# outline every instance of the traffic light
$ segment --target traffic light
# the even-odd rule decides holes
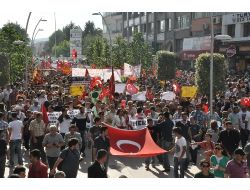
[[[72,58],[75,59],[77,58],[77,52],[74,48],[72,51]]]

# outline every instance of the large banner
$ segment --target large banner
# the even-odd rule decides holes
[[[49,125],[55,125],[56,124],[59,117],[62,113],[63,112],[47,112],[48,117]]]
[[[124,76],[128,77],[131,76],[136,76],[138,78],[140,77],[141,71],[141,64],[136,66],[133,66],[129,64],[125,63],[124,64]]]
[[[134,130],[139,130],[147,127],[147,119],[146,118],[144,119],[131,119],[130,117],[129,122],[130,126],[131,125]]]
[[[153,140],[147,128],[145,128],[141,130],[124,130],[116,128],[114,128],[107,124],[103,124],[103,125],[108,127],[108,131],[109,135],[111,148],[110,151],[112,155],[128,157],[150,157],[165,153],[167,152],[159,147]]]
[[[89,75],[92,77],[97,77],[97,76],[104,80],[105,82],[110,79],[110,78],[112,74],[112,69],[88,69]],[[86,69],[84,68],[72,68],[72,77],[85,77],[85,75]],[[114,73],[115,81],[121,82],[121,70],[119,69],[114,69]]]
[[[181,96],[183,97],[187,97],[192,98],[196,96],[197,91],[197,87],[195,86],[182,86],[181,89]]]

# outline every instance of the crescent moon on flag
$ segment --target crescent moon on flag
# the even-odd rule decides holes
[[[121,147],[121,145],[126,144],[128,144],[136,146],[138,149],[138,151],[141,150],[141,145],[138,143],[134,141],[128,140],[118,140],[120,141],[116,141],[118,142],[116,143],[119,149],[123,150]]]

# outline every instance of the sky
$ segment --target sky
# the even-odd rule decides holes
[[[85,11],[79,12],[75,12],[73,11],[68,14],[63,11],[55,11],[56,21],[56,27],[57,29],[61,29],[71,21],[78,25],[83,29],[86,22],[90,20],[94,22],[96,27],[102,28],[102,20],[100,16],[95,16],[91,14],[94,12],[83,10]],[[37,10],[36,11],[32,11],[28,27],[28,32],[30,39],[34,30],[34,29],[40,18],[46,19],[47,21],[46,22],[42,22],[38,25],[37,29],[43,29],[43,31],[38,32],[36,39],[44,38],[48,38],[55,30],[55,25],[54,12],[49,12],[47,11],[45,12]],[[8,22],[16,22],[22,26],[24,28],[26,27],[26,23],[29,13],[29,11],[23,12],[25,11],[12,13],[14,12],[0,12],[0,28],[5,24]]]

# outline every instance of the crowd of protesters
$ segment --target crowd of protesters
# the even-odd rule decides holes
[[[198,165],[202,171],[194,176],[198,178],[249,177],[250,161],[250,107],[245,107],[240,104],[239,99],[250,95],[249,90],[250,84],[248,75],[227,75],[227,82],[226,91],[217,93],[213,106],[214,113],[209,114],[208,97],[199,94],[193,98],[181,98],[178,93],[174,101],[161,100],[161,92],[169,90],[174,92],[173,85],[194,85],[194,72],[184,72],[175,80],[163,83],[154,78],[148,77],[142,77],[137,80],[139,88],[147,90],[146,102],[133,101],[130,95],[115,93],[114,100],[104,103],[99,100],[93,104],[90,97],[71,97],[67,89],[69,78],[58,75],[47,79],[46,83],[42,86],[34,86],[30,85],[28,89],[24,89],[22,83],[17,83],[0,88],[0,177],[5,177],[6,163],[14,172],[8,177],[26,177],[26,170],[24,166],[22,149],[29,153],[30,163],[27,176],[31,178],[62,177],[73,178],[77,177],[80,162],[87,156],[91,157],[93,163],[88,169],[88,177],[100,178],[108,178],[108,166],[110,151],[110,145],[107,127],[102,126],[102,121],[120,129],[134,130],[130,123],[130,119],[142,118],[147,119],[148,128],[154,141],[162,148],[168,151],[164,154],[154,157],[146,158],[145,163],[146,170],[150,170],[150,166],[154,167],[158,163],[162,164],[165,172],[170,173],[170,162],[172,158],[174,165],[174,177],[184,177],[190,165]],[[48,113],[57,112],[62,112],[54,124],[44,123],[43,106]],[[80,110],[73,118],[68,112],[74,110]],[[91,155],[87,155],[87,148],[91,148]],[[17,163],[14,161],[17,154]],[[120,102],[125,101],[125,106]]]

